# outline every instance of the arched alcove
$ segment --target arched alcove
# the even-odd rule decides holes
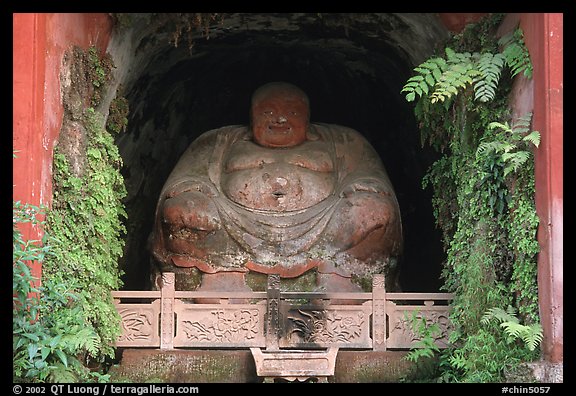
[[[186,16],[131,14],[127,26],[118,28],[109,47],[117,65],[116,76],[122,93],[130,102],[130,111],[127,130],[116,140],[125,164],[122,170],[128,192],[126,207],[129,216],[127,242],[122,263],[126,289],[143,289],[149,287],[149,254],[146,248],[146,240],[152,228],[155,207],[162,185],[181,154],[192,141],[205,131],[227,125],[248,123],[249,103],[252,92],[263,83],[281,80],[293,83],[304,89],[310,97],[312,121],[340,124],[356,129],[370,141],[383,160],[396,191],[402,214],[405,245],[400,284],[405,291],[439,291],[443,254],[439,231],[435,228],[430,192],[422,189],[421,180],[436,155],[421,143],[411,104],[406,102],[400,91],[416,65],[431,55],[448,34],[434,14],[228,14],[210,26],[208,38],[201,33],[195,35],[192,48],[181,36],[179,46],[170,41],[176,31],[175,24]]]

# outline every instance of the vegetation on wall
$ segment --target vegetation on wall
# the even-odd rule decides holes
[[[423,181],[423,186],[433,188],[433,204],[437,225],[441,229],[447,257],[442,274],[446,290],[455,294],[451,307],[451,320],[455,327],[450,338],[452,347],[440,353],[437,381],[462,382],[499,382],[521,362],[532,360],[539,355],[535,347],[541,338],[537,301],[536,256],[538,252],[536,233],[538,222],[534,203],[533,148],[539,145],[539,132],[530,130],[531,113],[512,120],[508,100],[513,76],[521,72],[531,77],[531,63],[519,29],[499,40],[495,39],[495,31],[502,19],[502,15],[494,14],[467,28],[448,42],[442,54],[430,58],[414,69],[416,74],[408,80],[403,88],[407,102],[415,101],[415,113],[421,130],[422,144],[429,144],[442,155],[431,167]],[[510,315],[503,320],[489,320],[495,316],[502,319],[502,311]]]
[[[222,23],[227,14],[225,13],[152,13],[139,16],[146,19],[148,24],[154,24],[157,28],[158,32],[168,32],[168,42],[176,48],[181,44],[187,44],[189,52],[191,51],[197,38],[202,37],[206,39],[210,39],[211,28],[218,24]],[[134,14],[124,13],[110,13],[116,29],[123,29],[132,25],[134,21]]]
[[[86,320],[86,316],[77,294],[73,292],[75,286],[68,282],[60,282],[51,278],[43,279],[40,286],[39,279],[33,277],[30,269],[32,261],[41,263],[53,253],[48,235],[44,234],[43,241],[25,240],[19,228],[22,224],[31,223],[37,227],[43,227],[44,222],[39,219],[46,213],[39,207],[15,201],[13,205],[13,354],[13,382],[89,382],[107,380],[109,376],[94,372],[85,367],[81,358],[86,353],[97,354],[99,338],[94,329]]]
[[[110,380],[102,365],[107,357],[114,357],[114,344],[120,333],[120,319],[113,304],[110,291],[119,289],[121,285],[118,261],[123,252],[123,238],[125,231],[122,221],[126,216],[122,202],[126,192],[120,170],[122,162],[113,137],[104,125],[104,117],[92,108],[100,105],[114,66],[109,55],[100,53],[94,47],[84,50],[75,47],[71,53],[70,75],[74,78],[64,96],[65,119],[59,142],[54,151],[53,166],[53,198],[50,210],[14,201],[13,221],[13,382],[92,382]],[[112,102],[106,127],[117,134],[124,130],[127,122],[128,102],[118,94]],[[43,241],[25,241],[19,229],[23,223],[31,223],[43,230]],[[32,262],[42,263],[42,280],[34,278],[30,270]]]
[[[110,291],[121,288],[120,272],[118,261],[123,253],[125,230],[123,220],[127,217],[122,201],[126,194],[123,178],[120,173],[122,162],[112,134],[106,129],[104,116],[89,106],[73,116],[75,127],[82,132],[73,134],[75,140],[82,140],[81,144],[74,144],[82,149],[72,150],[65,148],[62,142],[55,147],[53,162],[53,196],[52,207],[46,215],[46,230],[50,238],[51,254],[45,258],[43,266],[43,280],[57,284],[67,285],[69,291],[75,295],[75,306],[79,307],[75,313],[86,329],[96,335],[90,348],[85,348],[80,359],[85,366],[99,367],[108,357],[114,357],[114,344],[120,333],[120,318],[114,307]],[[90,89],[80,89],[81,92],[92,92],[89,104],[98,106],[105,91],[103,87],[111,78],[109,74],[113,66],[109,57],[100,55],[93,47],[86,52],[89,62],[85,62],[84,69]],[[120,110],[111,109],[109,128],[116,132],[124,130],[127,103],[118,98],[114,102]],[[71,166],[80,162],[81,166]]]
[[[52,244],[53,254],[44,264],[44,272],[47,277],[65,282],[75,282],[88,321],[93,324],[101,339],[99,351],[105,355],[112,355],[111,347],[119,334],[119,320],[111,299],[110,291],[120,289],[120,274],[118,267],[118,258],[123,254],[123,239],[124,227],[120,219],[126,216],[121,200],[125,195],[125,188],[119,170],[121,159],[111,136],[102,126],[103,118],[91,108],[86,111],[86,124],[89,134],[86,156],[87,165],[84,174],[79,177],[71,172],[69,162],[65,155],[55,150],[54,161],[54,193],[52,209],[47,216],[47,230],[53,238]]]

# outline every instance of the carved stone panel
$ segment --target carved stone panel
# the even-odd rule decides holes
[[[370,335],[370,322],[371,304],[358,305],[354,306],[336,305],[324,307],[320,306],[298,306],[283,304],[281,308],[281,329],[280,348],[326,348],[330,347],[351,348],[372,348],[372,342]]]
[[[160,300],[157,300],[150,304],[125,304],[119,303],[115,305],[121,318],[122,333],[116,342],[116,346],[121,347],[158,347],[160,343],[159,330],[159,309]]]
[[[262,304],[187,304],[177,300],[175,304],[176,322],[176,335],[174,339],[174,347],[200,347],[221,348],[228,347],[265,347],[265,338],[264,327],[266,306]]]
[[[389,301],[387,309],[389,317],[389,337],[387,341],[388,348],[409,349],[417,346],[418,341],[422,340],[422,335],[415,331],[413,324],[413,316],[418,320],[425,318],[426,326],[437,325],[439,331],[434,333],[434,341],[439,348],[445,348],[448,344],[448,337],[449,333],[452,329],[448,314],[448,306],[420,305],[397,305]]]

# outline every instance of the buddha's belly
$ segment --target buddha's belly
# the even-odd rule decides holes
[[[319,172],[286,163],[266,164],[257,168],[237,170],[222,175],[222,188],[226,195],[235,202],[249,208],[274,211],[288,211],[308,208],[320,202],[329,196],[334,191],[334,175],[330,172]]]

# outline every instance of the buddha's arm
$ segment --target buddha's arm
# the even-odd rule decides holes
[[[211,130],[198,137],[187,149],[182,155],[165,183],[162,193],[162,196],[169,198],[176,196],[184,192],[193,190],[200,191],[208,195],[213,196],[218,194],[217,190],[210,179],[209,174],[210,161],[214,152],[220,130]]]
[[[346,128],[345,131],[338,140],[345,142],[345,144],[337,144],[337,149],[342,162],[340,167],[342,173],[341,178],[340,189],[341,195],[346,196],[358,191],[372,192],[390,196],[394,196],[394,190],[386,171],[378,154],[367,140],[356,131]]]

